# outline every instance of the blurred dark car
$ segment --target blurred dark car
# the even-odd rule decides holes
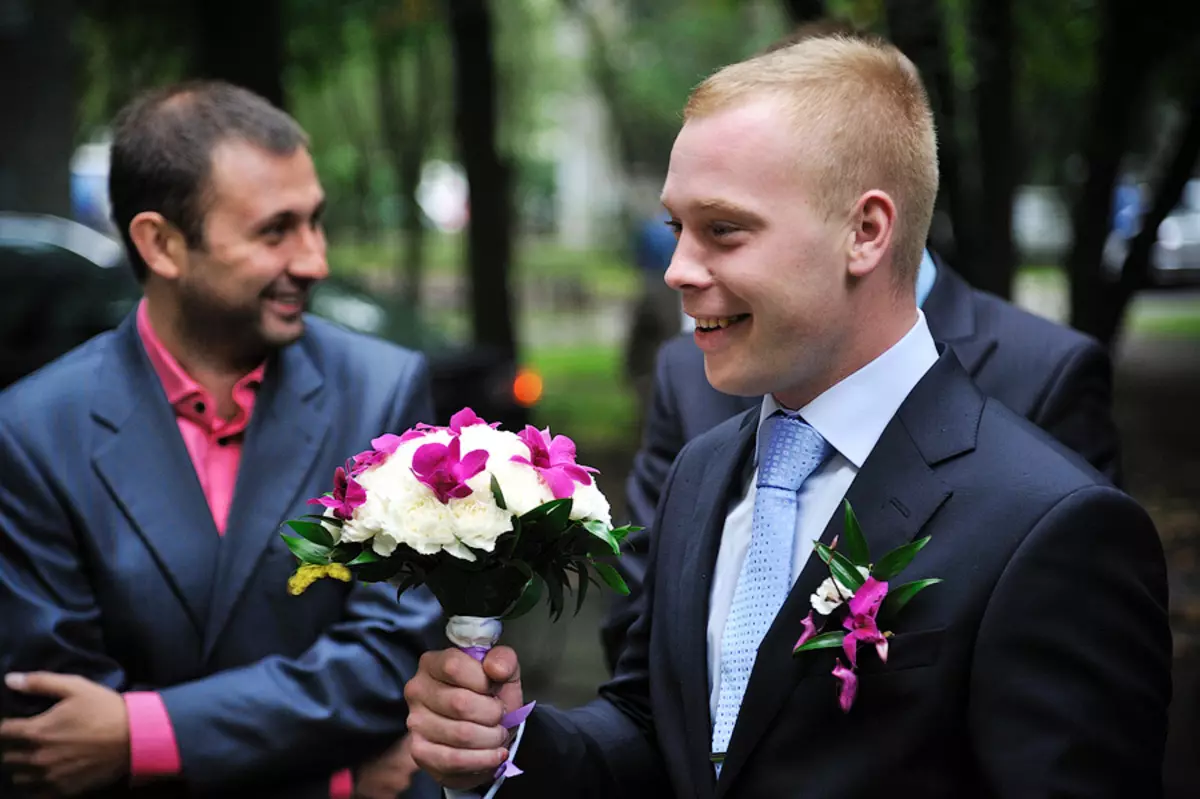
[[[118,241],[83,225],[60,217],[0,213],[0,388],[5,387],[94,336],[118,325],[142,296]],[[429,327],[416,324],[416,316],[400,302],[379,298],[353,282],[333,276],[314,290],[310,308],[313,313],[351,329],[372,335],[427,353],[430,365],[437,423],[444,425],[457,410],[469,406],[485,419],[501,422],[507,429],[519,430],[529,421],[529,412],[540,396],[540,379],[489,347],[456,346]]]

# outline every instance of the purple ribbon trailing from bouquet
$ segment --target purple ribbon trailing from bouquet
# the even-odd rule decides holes
[[[511,730],[519,726],[525,721],[536,705],[536,700],[506,714],[502,717],[501,724],[505,729]],[[494,779],[518,776],[524,772],[514,764],[512,753],[509,757],[495,772]],[[490,647],[473,646],[471,647],[461,647],[461,650],[479,662],[483,661]]]

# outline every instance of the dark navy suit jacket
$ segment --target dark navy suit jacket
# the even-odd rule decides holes
[[[1051,322],[986,293],[974,289],[942,262],[937,260],[937,277],[922,307],[934,340],[950,344],[964,368],[983,392],[1045,430],[1120,485],[1118,438],[1111,412],[1111,361],[1097,341],[1075,330]],[[732,396],[716,391],[706,380],[702,354],[689,336],[680,336],[661,347],[658,359],[653,401],[647,418],[642,443],[627,481],[627,500],[634,525],[649,526],[670,465],[686,442],[746,409],[759,406],[762,399]],[[614,668],[623,638],[634,619],[634,603],[643,581],[650,529],[627,540],[627,553],[618,563],[632,589],[629,597],[616,599],[601,631],[609,669]]]
[[[809,559],[760,645],[719,781],[708,760],[711,729],[706,643],[709,597],[726,514],[743,492],[751,461],[758,410],[748,410],[685,445],[666,480],[655,519],[641,614],[631,629],[613,678],[585,708],[564,712],[539,705],[529,717],[516,761],[525,773],[503,784],[500,797],[755,799],[774,796],[849,799],[874,796],[1014,799],[1159,797],[1170,688],[1171,648],[1164,555],[1152,521],[1136,503],[1039,429],[980,391],[944,344],[939,359],[900,406],[847,492],[874,556],[925,535],[932,539],[894,582],[934,577],[945,580],[913,598],[895,621],[886,665],[870,650],[861,655],[857,701],[848,714],[839,710],[833,666],[840,649],[791,654],[817,586],[830,572],[815,556]],[[827,544],[843,530],[839,512],[820,537]]]
[[[163,389],[143,349],[132,315],[118,329],[100,336],[0,394],[0,672],[42,670],[79,674],[115,689],[160,691],[171,719],[182,758],[183,780],[134,789],[116,786],[110,795],[328,797],[329,776],[375,755],[406,732],[403,688],[423,650],[437,643],[432,631],[440,610],[428,595],[407,594],[398,604],[394,589],[323,580],[299,597],[289,596],[285,584],[296,563],[279,535],[282,521],[312,511],[305,501],[330,489],[334,469],[379,434],[433,419],[424,356],[310,318],[304,338],[279,352],[268,365],[248,430],[227,532],[219,536]],[[46,707],[0,688],[4,715],[31,715]],[[14,791],[0,779],[0,795]]]

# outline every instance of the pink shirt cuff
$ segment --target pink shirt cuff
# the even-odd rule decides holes
[[[159,694],[151,692],[131,692],[123,695],[129,720],[130,756],[130,772],[133,780],[178,775],[181,771],[181,763],[174,732],[167,710]]]
[[[351,772],[348,769],[334,774],[331,779],[329,790],[331,799],[351,799],[353,794],[353,781]]]

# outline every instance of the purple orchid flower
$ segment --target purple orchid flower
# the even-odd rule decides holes
[[[339,467],[335,470],[333,494],[319,497],[308,500],[308,504],[315,504],[333,509],[335,517],[345,521],[351,519],[354,509],[365,503],[367,498],[365,489],[354,480],[350,468]]]
[[[412,470],[418,480],[433,490],[441,503],[446,504],[453,498],[465,498],[473,492],[466,482],[484,469],[488,456],[487,450],[475,450],[460,457],[461,447],[460,439],[454,436],[449,445],[432,443],[421,446],[414,452]]]
[[[872,577],[868,577],[849,602],[849,613],[843,624],[846,629],[850,631],[844,638],[843,647],[852,669],[857,667],[857,648],[860,643],[874,644],[881,661],[886,662],[888,651],[888,641],[878,628],[876,618],[881,605],[888,592],[888,583],[879,581]]]
[[[460,434],[463,428],[479,424],[487,425],[493,428],[499,427],[499,422],[489,424],[475,413],[471,408],[465,407],[451,417],[449,428],[454,434]]]
[[[802,623],[804,631],[793,647],[793,649],[800,647],[810,639],[816,635],[818,631],[815,625],[813,611],[810,611]]]
[[[562,435],[551,437],[548,427],[543,432],[529,425],[518,436],[530,449],[531,459],[513,455],[512,461],[531,466],[538,472],[557,500],[573,496],[576,483],[589,486],[592,481],[589,473],[598,473],[596,469],[576,464],[576,446],[570,438]]]
[[[844,713],[849,712],[856,698],[858,683],[858,679],[855,673],[841,664],[840,659],[836,659],[832,674],[840,682],[838,698],[840,707]]]

